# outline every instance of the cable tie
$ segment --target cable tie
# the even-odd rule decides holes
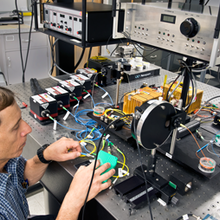
[[[70,113],[68,110],[63,118],[64,121],[67,119]]]
[[[57,126],[57,122],[54,118],[53,130],[55,130],[56,132]]]
[[[103,95],[102,96],[103,100],[108,94],[108,92],[107,92]]]

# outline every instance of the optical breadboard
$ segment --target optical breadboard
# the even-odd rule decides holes
[[[78,39],[82,39],[82,2],[76,3],[75,2],[70,4],[56,3],[48,3],[44,4],[44,11],[43,9],[44,17],[44,27],[76,38]],[[107,41],[112,35],[112,26],[113,22],[112,13],[112,6],[108,5],[90,2],[86,4],[87,11],[86,9],[86,27],[85,40],[88,42]]]
[[[179,3],[172,3],[172,7],[168,8],[166,3],[146,3],[145,5],[137,3],[122,3],[120,8],[125,10],[124,27],[124,32],[121,33],[117,31],[117,25],[115,26],[113,38],[120,38],[125,37],[141,43],[181,54],[190,57],[197,58],[198,60],[209,61],[210,59],[213,46],[213,39],[216,23],[218,11],[218,7],[204,7],[203,13],[188,11]],[[218,38],[218,48],[215,50],[219,49],[219,40]],[[219,57],[219,50],[217,54]]]

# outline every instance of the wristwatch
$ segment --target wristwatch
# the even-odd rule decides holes
[[[37,150],[37,155],[39,159],[42,163],[48,164],[53,161],[49,160],[51,161],[49,161],[45,159],[43,155],[43,151],[49,146],[49,144],[45,144]]]

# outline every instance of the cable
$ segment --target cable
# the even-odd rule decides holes
[[[28,44],[26,57],[25,62],[23,73],[22,79],[24,83],[25,81],[25,75],[27,64],[29,53],[30,47],[31,37],[31,33],[33,22],[33,4],[32,6],[32,13],[30,27],[29,33]]]
[[[82,211],[82,220],[84,219],[86,205],[89,193],[92,185],[92,180],[93,182],[94,175],[96,168],[97,160],[99,151],[101,144],[102,139],[104,135],[111,125],[118,121],[119,120],[124,117],[130,116],[134,116],[131,114],[127,114],[129,115],[125,115],[120,117],[114,121],[107,125],[107,126],[103,132],[101,136],[97,147],[97,151],[95,161],[92,175],[89,187],[87,193],[84,203],[84,205]]]
[[[50,115],[48,116],[52,121],[56,121],[56,123],[65,128],[70,130],[77,131],[82,131],[79,129],[74,129],[61,124],[62,123],[60,123],[52,117]]]
[[[206,157],[200,146],[192,132],[191,133],[190,129],[185,126],[186,125],[180,124],[180,126],[187,129],[195,141],[200,150],[205,158],[206,158]],[[200,158],[197,154],[197,153],[196,151],[196,155],[200,160]]]
[[[8,82],[7,81],[4,73],[2,72],[0,72],[0,74],[2,74],[6,85],[8,86]]]
[[[178,75],[174,81],[173,81],[168,90],[166,96],[166,101],[168,101],[169,103],[168,96],[169,92],[172,87],[172,86],[178,79],[181,75],[178,74]]]
[[[30,27],[29,32],[28,43],[27,52],[25,60],[25,64],[24,64],[22,51],[21,36],[20,18],[20,16],[23,16],[21,11],[18,10],[17,0],[15,0],[16,14],[17,12],[18,20],[18,29],[19,43],[20,51],[20,55],[22,70],[22,81],[24,84],[25,80],[25,75],[27,64],[29,54],[30,46],[31,37],[31,33],[33,22],[33,5],[31,5],[32,7],[32,13]]]
[[[207,0],[207,3],[206,1],[205,6],[208,4],[209,0]]]
[[[120,44],[117,44],[117,45],[111,53],[110,56],[110,58],[115,51],[116,51]]]
[[[109,93],[103,88],[96,84],[94,84],[94,85],[104,91],[106,93],[102,96],[106,95],[105,94],[109,96],[109,98],[111,101],[112,105],[114,105],[114,103]]]
[[[194,119],[196,115],[200,112],[202,108],[208,104],[208,102],[209,102],[214,99],[219,98],[220,98],[220,95],[213,97],[209,99],[205,102],[203,106],[201,106],[199,110],[198,110],[196,114],[193,114],[195,115],[191,118]]]
[[[84,89],[85,92],[90,96],[93,103],[93,108],[95,105],[95,104],[94,100],[92,96],[88,91]]]
[[[151,220],[153,220],[152,209],[151,210],[151,205],[149,197],[149,195],[147,187],[147,180],[144,170],[142,160],[140,149],[140,148],[137,138],[135,138],[137,146],[139,159],[141,164],[141,168],[143,175],[145,183],[146,193],[147,201],[148,205],[151,218]],[[134,116],[133,119],[134,121],[133,125],[134,133],[136,137],[136,126],[135,128],[136,122],[135,122],[136,120]]]
[[[168,102],[175,91],[179,86],[183,79],[185,71],[181,76],[180,80],[179,81],[175,87],[169,95],[168,100]],[[171,88],[172,88],[172,87],[171,86]]]
[[[80,57],[76,65],[74,66],[73,71],[75,71],[75,70],[79,65],[82,60],[83,56],[84,56],[85,48],[84,46]]]
[[[24,68],[23,57],[22,50],[21,37],[20,22],[20,20],[18,23],[18,32],[19,40],[20,54],[21,63],[22,69],[22,73],[24,73]],[[18,9],[17,0],[15,0],[15,5],[17,13],[18,19],[19,20],[19,13]],[[23,81],[23,75],[22,77],[22,83]]]

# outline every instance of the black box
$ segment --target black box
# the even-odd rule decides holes
[[[178,171],[176,172],[170,176],[170,182],[174,183],[177,187],[177,192],[181,195],[185,195],[192,187],[193,181],[193,177],[189,174],[185,172],[182,171]]]
[[[87,77],[88,77],[93,83],[95,79],[95,82],[98,82],[97,71],[97,70],[89,68],[81,68],[83,69],[78,69],[76,73],[77,74],[81,74]]]
[[[98,84],[101,86],[113,85],[116,80],[116,73],[115,69],[116,65],[114,61],[112,61],[109,59],[108,58],[100,59],[96,58],[98,59],[89,59],[88,62],[88,66],[89,68],[93,68],[97,70],[99,74],[98,75]]]
[[[71,78],[78,83],[83,87],[82,90],[82,94],[88,94],[83,90],[85,90],[90,93],[91,91],[91,80],[87,77],[81,74],[73,74],[75,75],[71,75]]]
[[[73,80],[69,80],[61,81],[57,84],[59,85],[69,92],[70,96],[70,102],[76,102],[76,99],[72,98],[75,97],[79,100],[83,99],[82,98],[82,86],[77,82],[72,79]]]
[[[62,106],[61,108],[60,105],[61,103],[63,107],[68,108],[70,107],[70,96],[68,91],[64,89],[59,86],[54,86],[56,87],[47,88],[45,89],[49,95],[56,99],[58,103],[58,110],[62,110]]]
[[[56,99],[55,99],[47,94],[48,93],[42,93],[44,94],[35,95],[30,97],[30,115],[36,119],[36,120],[42,124],[46,124],[53,121],[46,116],[46,114],[49,114],[51,117],[56,118],[58,115],[58,107]]]

